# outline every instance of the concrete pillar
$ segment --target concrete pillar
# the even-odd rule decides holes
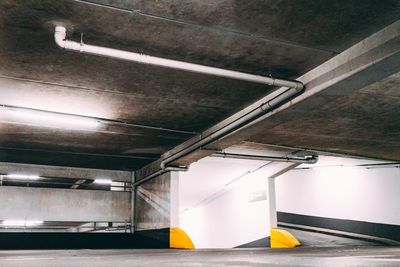
[[[277,228],[277,219],[276,200],[275,183],[275,179],[281,175],[300,165],[300,163],[288,163],[274,162],[269,165],[269,167],[270,171],[267,179],[268,187],[268,194],[269,212],[270,228]]]
[[[269,212],[270,228],[277,228],[277,218],[276,203],[275,184],[275,178],[268,177],[268,193],[269,199],[268,197],[269,208]]]
[[[179,173],[177,172],[170,172],[170,177],[171,181],[170,188],[170,227],[179,227]]]
[[[161,229],[164,228],[177,227],[179,223],[178,213],[179,211],[179,177],[177,172],[168,172],[159,176],[136,187],[135,206],[135,230]]]
[[[135,183],[135,172],[132,172],[131,179],[132,188],[131,189],[131,200],[130,198],[131,204],[131,212],[130,216],[131,228],[130,230],[132,234],[135,232],[135,227],[136,229],[135,222],[135,210],[136,200],[135,202],[136,196],[136,187],[132,185]]]

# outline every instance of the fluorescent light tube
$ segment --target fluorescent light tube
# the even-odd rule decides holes
[[[98,120],[87,118],[81,117],[77,115],[69,114],[60,114],[55,112],[47,111],[27,110],[23,110],[11,109],[11,115],[10,113],[12,119],[21,123],[25,123],[35,125],[47,127],[63,128],[70,129],[93,129],[97,128],[100,124]]]
[[[25,180],[23,179],[32,180],[36,180],[40,179],[40,176],[36,175],[32,175],[16,174],[8,174],[3,177],[14,179],[21,179]]]
[[[33,226],[43,224],[43,221],[37,220],[26,220],[28,221],[22,220],[5,220],[1,223],[5,226]]]
[[[111,185],[112,181],[113,180],[107,179],[96,179],[95,178],[94,183],[99,184]]]

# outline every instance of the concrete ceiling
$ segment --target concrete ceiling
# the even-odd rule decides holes
[[[347,96],[332,96],[327,103],[317,109],[309,109],[310,102],[299,104],[295,111],[304,113],[301,117],[292,116],[279,125],[253,137],[251,141],[267,144],[277,144],[281,145],[354,155],[393,160],[400,160],[400,114],[400,73],[396,73],[383,80],[372,84]]]
[[[70,39],[79,40],[81,32],[86,43],[121,49],[190,62],[259,74],[288,78],[295,78],[314,68],[347,48],[400,18],[400,1],[261,1],[255,2],[234,0],[204,1],[98,1],[5,0],[0,2],[0,104],[90,116],[187,131],[183,133],[161,131],[123,125],[103,125],[95,131],[69,129],[65,127],[44,127],[29,121],[22,123],[7,119],[0,120],[0,161],[112,169],[138,169],[157,158],[166,151],[266,95],[274,89],[261,85],[115,60],[63,51],[55,45],[49,21],[63,21],[74,27]],[[331,103],[309,112],[306,117],[294,115],[280,125],[253,138],[257,142],[315,148],[330,151],[400,160],[399,149],[399,113],[400,100],[398,91],[399,75],[395,75],[349,96],[339,98]]]

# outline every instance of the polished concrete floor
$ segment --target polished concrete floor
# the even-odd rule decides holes
[[[103,250],[8,250],[0,251],[0,267],[15,267],[25,266],[34,267],[55,266],[59,267],[76,266],[94,266],[98,267],[107,266],[141,266],[174,267],[187,266],[191,267],[204,266],[316,266],[320,267],[329,266],[400,266],[400,247],[391,247],[365,241],[335,236],[289,229],[301,242],[304,246],[292,249],[216,249],[176,250],[163,249],[155,250],[135,249],[123,250],[119,249]]]
[[[107,266],[152,266],[169,267],[192,266],[316,266],[320,267],[327,266],[400,266],[400,247],[387,247],[378,246],[374,247],[342,247],[324,248],[306,247],[287,250],[283,249],[272,250],[268,249],[233,249],[223,250],[219,249],[209,250],[130,250],[68,250],[0,251],[0,266],[5,267],[11,266],[15,267],[26,266],[34,267],[53,266],[94,266],[98,267]]]
[[[289,231],[292,234],[299,240],[303,247],[340,247],[363,246],[380,246],[383,244],[380,243],[369,241],[339,236],[325,234],[321,233],[305,231],[282,227],[279,228]]]

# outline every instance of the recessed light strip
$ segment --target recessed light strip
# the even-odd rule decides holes
[[[7,175],[2,175],[3,177],[13,179],[30,180],[37,180],[41,178],[40,176],[36,175],[17,174],[5,174]]]
[[[95,183],[97,184],[110,185],[112,184],[112,180],[108,179],[95,179],[94,182]]]
[[[0,108],[1,108],[16,112],[21,114],[20,119],[26,119],[32,117],[32,119],[36,119],[39,124],[40,120],[45,123],[48,122],[58,123],[60,125],[67,127],[70,125],[83,126],[87,128],[96,128],[102,124],[112,124],[124,126],[140,128],[161,131],[170,132],[193,135],[198,134],[197,132],[180,130],[155,126],[139,124],[128,121],[120,120],[116,120],[97,117],[82,115],[73,114],[39,109],[4,104],[0,104]]]
[[[2,220],[2,225],[5,226],[34,226],[38,225],[43,224],[43,221],[39,220],[4,220],[3,222]]]

